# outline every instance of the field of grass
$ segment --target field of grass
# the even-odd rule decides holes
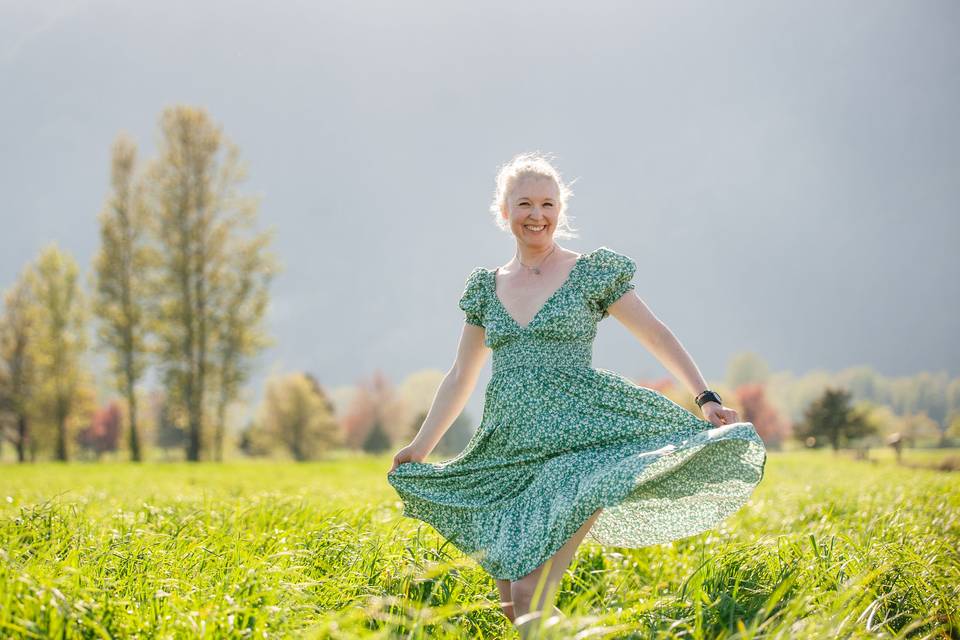
[[[510,638],[516,634],[500,610],[494,580],[424,523],[399,516],[400,504],[384,475],[391,463],[387,456],[301,464],[272,462],[105,464],[50,464],[0,466],[0,638],[281,638]],[[712,531],[668,544],[638,549],[603,547],[586,540],[564,578],[557,605],[568,615],[549,630],[556,638],[959,638],[960,628],[960,474],[857,461],[820,451],[769,454],[764,480],[746,507]]]

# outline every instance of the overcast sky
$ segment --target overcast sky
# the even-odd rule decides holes
[[[164,2],[0,2],[0,234],[0,286],[5,289],[46,243],[55,240],[88,269],[99,238],[95,217],[108,193],[110,144],[122,129],[135,136],[145,157],[154,154],[160,110],[177,102],[205,106],[242,151],[251,175],[244,189],[262,195],[261,225],[274,226],[284,271],[275,282],[269,325],[279,344],[266,356],[263,369],[310,370],[326,385],[349,384],[379,367],[396,380],[419,368],[449,366],[463,322],[457,302],[470,269],[507,263],[514,251],[514,239],[495,228],[487,212],[497,166],[522,150],[552,151],[564,176],[576,180],[570,214],[582,237],[559,243],[579,252],[606,245],[637,260],[636,291],[682,341],[708,379],[721,377],[732,354],[756,351],[776,370],[838,369],[863,363],[891,376],[937,369],[960,375],[960,257],[960,5],[955,0],[827,2],[357,2]],[[602,322],[594,364],[633,376],[668,375],[615,319]]]

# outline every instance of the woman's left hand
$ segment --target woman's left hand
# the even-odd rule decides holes
[[[716,402],[706,402],[701,409],[705,418],[715,426],[721,426],[739,421],[738,413],[733,409],[723,406]]]

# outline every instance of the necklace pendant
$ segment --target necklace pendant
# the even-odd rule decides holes
[[[533,270],[535,274],[540,275],[541,273],[540,269],[538,267],[534,267]]]

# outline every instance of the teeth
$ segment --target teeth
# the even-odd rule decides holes
[[[539,231],[546,227],[544,226],[546,225],[535,226],[525,225],[526,227],[527,228],[533,231]]]

